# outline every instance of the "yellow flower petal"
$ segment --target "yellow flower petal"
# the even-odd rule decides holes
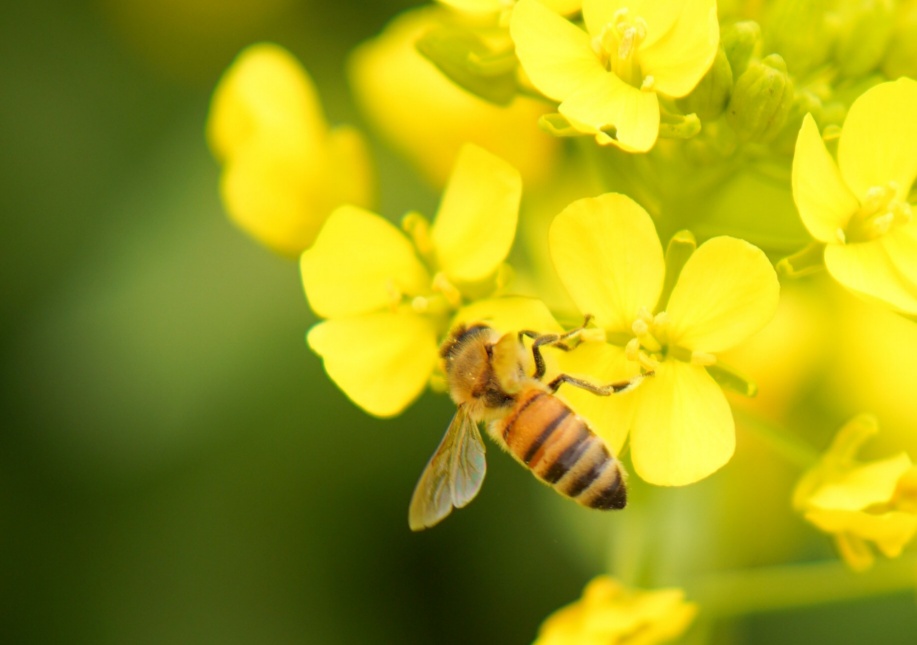
[[[805,513],[805,518],[814,525],[827,533],[850,534],[862,540],[874,542],[886,557],[897,557],[917,532],[917,516],[909,513],[894,511],[876,514],[853,511],[813,509]]]
[[[735,431],[731,411],[722,390],[703,368],[678,361],[669,360],[661,364],[653,377],[646,380],[632,394],[639,399],[631,433],[630,445],[635,471],[647,482],[658,485],[686,485],[707,477],[729,461],[735,449]]]
[[[288,52],[275,45],[261,44],[244,50],[226,73],[215,91],[207,127],[208,138],[215,155],[225,166],[221,182],[221,193],[228,214],[245,231],[263,243],[284,254],[295,255],[311,244],[326,217],[335,206],[345,201],[368,206],[371,200],[371,167],[361,135],[351,128],[342,128],[329,134],[314,87],[306,72]]]
[[[668,642],[684,633],[696,615],[697,605],[685,601],[683,590],[675,588],[652,590],[629,589],[608,576],[599,576],[591,581],[585,588],[581,599],[556,611],[544,621],[534,645],[647,645]]]
[[[221,196],[228,214],[241,228],[264,244],[286,255],[295,256],[311,245],[329,213],[342,202],[367,207],[373,200],[373,174],[364,139],[356,129],[341,127],[330,132],[321,153],[314,149],[303,148],[296,140],[275,140],[267,137],[255,138],[239,148],[227,162],[221,180]],[[315,167],[315,160],[321,160],[324,167]]]
[[[905,278],[895,265],[882,242],[883,238],[872,242],[844,245],[830,245],[826,247],[824,257],[826,268],[833,277],[844,286],[866,297],[886,303],[903,312],[913,315],[917,314],[917,286]]]
[[[838,431],[829,447],[817,464],[808,469],[796,486],[793,496],[793,506],[800,512],[805,510],[809,504],[809,499],[825,483],[837,479],[855,464],[855,458],[863,444],[879,432],[878,420],[870,414],[859,414],[851,419]]]
[[[589,34],[546,7],[537,0],[520,0],[514,8],[510,24],[510,33],[516,47],[516,53],[524,70],[536,88],[550,98],[560,101],[574,91],[587,79],[604,70],[591,46]]]
[[[313,327],[307,335],[308,345],[323,359],[325,370],[334,383],[356,404],[371,414],[382,417],[398,415],[422,393],[438,359],[438,351],[436,333],[431,321],[419,315],[383,312],[326,321]]]
[[[418,295],[428,289],[430,280],[428,273],[416,256],[412,245],[398,229],[379,216],[354,206],[342,206],[332,213],[312,247],[304,252],[301,258],[301,273],[306,296],[313,311],[323,318],[333,318],[365,313],[397,304],[403,295]]]
[[[719,25],[715,0],[684,0],[680,8],[674,7],[672,2],[645,2],[640,11],[647,24],[647,37],[639,51],[638,55],[644,75],[653,77],[652,89],[673,98],[683,97],[694,89],[710,68],[715,58],[719,42]]]
[[[307,145],[322,139],[327,128],[313,83],[306,72],[294,57],[281,47],[271,44],[258,44],[249,47],[240,53],[220,81],[214,93],[207,125],[207,133],[211,148],[219,160],[226,160],[252,139],[265,135],[297,140]]]
[[[466,144],[459,153],[431,231],[431,236],[439,267],[452,281],[473,282],[481,280],[492,274],[505,259],[511,247],[515,233],[522,190],[522,183],[518,172],[506,162],[476,145]]]
[[[652,309],[660,295],[665,271],[663,252],[652,221],[644,209],[624,195],[610,193],[598,197],[579,200],[571,204],[555,218],[548,233],[552,258],[559,277],[579,309],[584,313],[593,315],[598,325],[612,332],[630,333],[632,324],[641,308]]]
[[[859,202],[844,183],[837,165],[829,153],[811,114],[806,114],[796,142],[792,168],[792,187],[793,197],[803,223],[814,238],[820,242],[835,243],[841,241],[839,235],[846,227],[850,218],[859,208]]]
[[[764,253],[756,247],[742,240],[724,236],[711,239],[699,247],[685,265],[673,290],[666,310],[669,317],[669,339],[671,343],[695,351],[714,353],[729,349],[764,327],[772,318],[776,310],[779,297],[779,285],[776,273]]]
[[[917,81],[902,77],[896,81],[879,84],[868,90],[853,103],[845,120],[838,145],[838,162],[845,182],[858,197],[863,198],[870,187],[883,186],[894,180],[898,186],[897,198],[906,199],[917,173],[917,91]]]
[[[315,172],[312,160],[306,158],[301,148],[291,149],[288,144],[267,138],[258,138],[235,150],[233,156],[227,160],[220,184],[221,197],[228,214],[236,224],[255,239],[284,254],[295,255],[312,243],[328,212],[322,182],[324,172]]]
[[[658,136],[660,118],[658,98],[655,92],[640,90],[629,85],[610,72],[601,72],[584,79],[584,83],[562,101],[558,111],[565,116],[578,131],[597,134],[598,143],[613,143],[628,151],[645,152],[652,148]]]
[[[889,259],[901,276],[904,281],[917,285],[917,219],[906,224],[899,226],[881,238],[880,242],[888,255]]]
[[[554,318],[547,306],[539,299],[515,296],[513,297],[495,298],[477,301],[460,309],[456,314],[452,322],[452,327],[462,324],[484,323],[503,333],[531,330],[541,333],[550,333],[562,331],[561,327]]]
[[[858,511],[873,505],[887,503],[892,499],[900,479],[912,466],[911,460],[905,452],[896,456],[862,465],[837,474],[813,491],[806,500],[807,506],[835,510]]]

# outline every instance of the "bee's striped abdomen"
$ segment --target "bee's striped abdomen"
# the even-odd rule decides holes
[[[608,451],[601,439],[594,434],[583,419],[575,414],[563,401],[547,392],[533,388],[520,393],[512,412],[495,424],[494,434],[501,438],[510,452],[538,477],[561,493],[588,507],[603,509],[620,509],[626,505],[626,490],[620,465]]]

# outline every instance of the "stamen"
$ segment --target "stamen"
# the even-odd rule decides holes
[[[632,86],[648,89],[654,84],[653,79],[642,79],[638,57],[639,46],[646,37],[646,23],[640,16],[631,17],[628,8],[621,8],[614,15],[612,21],[604,25],[600,31],[592,40],[591,45],[605,68]]]
[[[656,326],[656,321],[653,316],[646,308],[642,308],[638,315],[637,319],[632,323],[632,331],[642,347],[652,353],[660,352],[662,349],[662,345],[654,334]]]
[[[420,296],[416,296],[411,302],[411,307],[416,313],[421,314],[425,314],[429,309],[429,301],[427,298]]]
[[[875,217],[873,221],[873,227],[876,234],[880,236],[886,234],[891,228],[894,222],[894,214],[891,212],[887,212],[882,215]]]
[[[713,365],[717,362],[717,358],[712,354],[704,352],[694,351],[691,355],[691,364],[699,366],[708,366]]]
[[[649,332],[649,326],[646,321],[641,319],[636,319],[632,326],[632,330],[638,338],[645,335]]]
[[[653,372],[657,371],[660,365],[660,361],[656,359],[644,352],[639,352],[638,361],[642,368],[647,372]]]
[[[448,279],[442,272],[437,272],[434,276],[431,287],[433,291],[441,293],[449,304],[456,309],[460,307],[462,303],[462,297],[461,293]]]
[[[662,345],[668,344],[669,323],[668,315],[664,310],[655,315],[652,327],[652,334],[658,342]]]
[[[635,27],[627,27],[621,34],[619,42],[617,55],[619,59],[625,60],[631,57],[634,51],[637,34]]]
[[[897,198],[899,191],[897,183],[892,181],[884,185],[871,186],[866,192],[861,202],[860,208],[849,220],[842,241],[859,242],[867,242],[885,235],[898,226],[906,224],[913,219],[911,206],[906,202]]]

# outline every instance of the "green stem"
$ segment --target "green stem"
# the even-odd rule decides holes
[[[866,573],[854,573],[839,561],[769,567],[711,574],[686,587],[688,598],[699,603],[707,617],[722,618],[851,600],[912,590],[917,586],[917,556],[909,555],[893,560],[882,560]]]
[[[737,423],[744,429],[763,441],[777,454],[787,461],[803,469],[808,469],[820,459],[820,455],[816,450],[794,437],[785,430],[746,411],[734,408],[734,413]]]

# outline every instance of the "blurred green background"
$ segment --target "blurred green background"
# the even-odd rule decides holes
[[[607,561],[603,540],[621,519],[589,516],[579,532],[560,527],[568,504],[492,448],[487,486],[473,507],[423,535],[408,532],[406,507],[417,477],[445,428],[453,409],[445,398],[428,395],[397,420],[379,421],[359,412],[328,380],[302,339],[313,319],[302,296],[295,262],[280,259],[247,238],[225,218],[217,194],[217,168],[205,146],[203,131],[211,90],[238,50],[266,38],[288,47],[314,75],[331,122],[360,122],[342,77],[347,51],[379,30],[392,15],[418,1],[115,0],[4,3],[0,23],[2,261],[0,491],[0,641],[6,643],[528,643],[546,614],[574,599]],[[912,598],[901,597],[749,619],[728,630],[736,642],[860,642],[895,620],[906,643],[916,630]],[[418,206],[431,213],[435,198],[396,160],[377,150],[384,163],[381,210],[390,216]]]

